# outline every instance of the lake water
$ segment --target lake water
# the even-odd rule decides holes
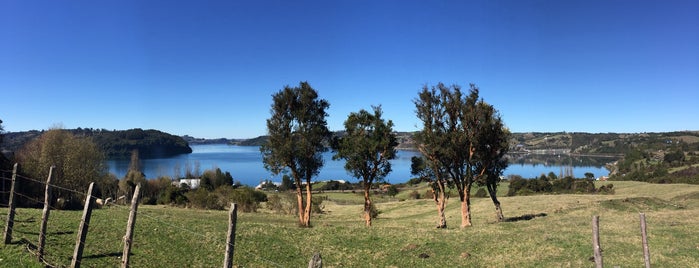
[[[281,181],[281,176],[273,176],[263,166],[259,147],[251,146],[236,146],[220,144],[213,144],[209,145],[192,145],[192,154],[185,154],[167,158],[149,159],[141,159],[141,165],[147,178],[156,178],[160,176],[182,176],[187,169],[195,173],[197,169],[201,172],[210,169],[220,168],[224,172],[230,172],[234,179],[246,185],[255,186],[263,180]],[[575,177],[584,177],[585,172],[592,172],[596,177],[607,175],[608,171],[603,167],[604,161],[593,162],[582,164],[582,160],[578,161],[577,159],[542,162],[538,160],[515,158],[506,170],[505,175],[515,174],[530,178],[551,172],[558,174],[562,171],[564,166],[572,166]],[[411,156],[421,155],[415,151],[399,150],[397,158],[391,161],[393,171],[387,176],[386,180],[391,183],[400,183],[405,182],[412,178],[410,172]],[[344,161],[332,161],[332,152],[323,153],[325,164],[316,180],[344,180],[352,182],[358,182],[344,171]],[[119,178],[123,178],[129,166],[129,159],[114,159],[107,161],[109,167],[109,172],[114,174]],[[594,163],[603,163],[596,167]]]

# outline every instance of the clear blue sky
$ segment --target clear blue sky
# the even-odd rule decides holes
[[[699,129],[699,1],[588,0],[546,1],[130,1],[49,1],[1,0],[0,5],[0,116],[6,131],[46,129],[58,123],[66,128],[86,127],[112,129],[144,128],[161,130],[174,134],[210,138],[250,138],[265,134],[272,94],[286,86],[308,81],[330,104],[328,123],[331,130],[340,130],[348,113],[382,104],[386,118],[394,120],[396,131],[415,131],[418,125],[412,102],[423,85],[441,82],[464,86],[475,82],[481,89],[481,97],[499,109],[508,127],[515,132],[581,131],[586,132],[657,132]]]

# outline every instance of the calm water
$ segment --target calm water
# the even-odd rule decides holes
[[[182,176],[188,168],[195,173],[197,169],[201,172],[208,169],[219,168],[223,171],[228,171],[237,180],[246,185],[257,185],[263,180],[281,181],[281,176],[272,176],[263,166],[259,147],[249,146],[236,146],[217,144],[211,145],[193,145],[193,153],[166,158],[141,160],[141,165],[147,178],[156,178],[160,176]],[[521,159],[513,159],[504,175],[517,174],[527,178],[534,177],[551,172],[558,174],[562,171],[562,167],[571,163],[552,161],[544,164],[520,162]],[[410,171],[411,157],[420,154],[414,151],[398,151],[398,158],[391,161],[393,170],[386,179],[389,183],[404,183],[411,178]],[[354,182],[358,181],[344,171],[344,161],[332,161],[332,152],[325,152],[324,156],[325,164],[316,180],[344,180]],[[602,165],[596,166],[573,165],[575,177],[584,177],[585,172],[591,172],[598,177],[609,173]],[[125,175],[129,165],[129,159],[115,159],[108,162],[110,172],[121,178]]]

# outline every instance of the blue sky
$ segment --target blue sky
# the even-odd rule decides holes
[[[422,86],[443,82],[468,88],[469,82],[479,85],[483,99],[497,107],[511,131],[628,132],[657,132],[699,129],[699,1],[621,1],[301,1],[24,1],[4,0],[0,2],[0,116],[6,131],[46,129],[59,124],[66,128],[86,127],[112,129],[144,128],[208,138],[250,138],[265,134],[272,94],[286,86],[308,81],[330,105],[328,121],[330,130],[340,130],[348,114],[378,104],[399,131],[417,131],[413,100]]]

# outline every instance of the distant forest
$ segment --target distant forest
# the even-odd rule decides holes
[[[180,154],[192,153],[192,150],[187,141],[180,137],[156,130],[144,130],[140,129],[120,130],[111,131],[103,129],[81,128],[75,129],[65,129],[76,136],[92,137],[93,141],[99,146],[108,157],[113,158],[123,157],[128,158],[133,150],[137,149],[141,158],[150,158],[167,157]],[[41,135],[44,131],[31,130],[33,131],[15,132],[5,133],[2,145],[2,150],[12,152],[19,150],[25,143]]]

